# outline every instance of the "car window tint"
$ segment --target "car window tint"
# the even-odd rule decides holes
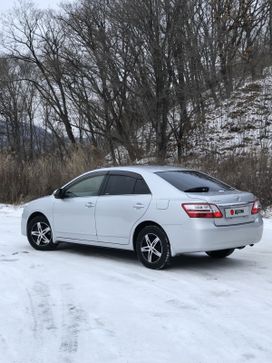
[[[204,192],[226,190],[233,190],[235,189],[218,180],[212,177],[200,172],[196,171],[170,171],[166,172],[157,172],[156,174],[163,178],[165,180],[178,189],[182,191],[199,192]]]
[[[65,191],[65,196],[68,197],[76,197],[93,196],[97,196],[103,180],[104,179],[104,175],[99,175],[84,179],[74,184]]]
[[[133,194],[136,179],[132,177],[123,175],[110,175],[109,178],[104,194],[109,195],[116,195]]]
[[[146,183],[143,179],[137,179],[136,182],[134,190],[134,194],[150,194],[150,191]]]

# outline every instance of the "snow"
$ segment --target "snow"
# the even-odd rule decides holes
[[[26,238],[20,235],[20,216],[23,209],[0,205],[0,341],[1,363],[94,363],[98,362],[129,363],[191,362],[195,363],[240,362],[271,362],[272,356],[271,338],[272,334],[272,268],[272,220],[266,219],[263,240],[257,246],[238,251],[226,260],[213,260],[204,254],[184,255],[175,259],[172,268],[162,271],[148,270],[138,263],[133,253],[84,246],[66,245],[56,251],[46,252],[35,251],[28,244]]]
[[[263,217],[268,218],[272,218],[272,206],[268,206],[263,212],[263,214],[262,212]]]

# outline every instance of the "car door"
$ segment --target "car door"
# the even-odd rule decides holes
[[[142,177],[138,173],[118,172],[110,172],[105,183],[104,189],[97,202],[95,214],[98,242],[104,242],[120,244],[128,244],[131,230],[135,224],[145,213],[151,201],[151,194],[149,189]]]
[[[94,214],[98,196],[106,174],[100,173],[96,173],[85,176],[73,182],[65,187],[62,192],[62,199],[55,199],[53,208],[54,224],[54,232],[57,239],[68,241],[96,241],[97,239],[95,220]]]

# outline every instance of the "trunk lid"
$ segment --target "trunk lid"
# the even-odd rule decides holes
[[[227,191],[209,192],[203,192],[199,193],[191,192],[187,192],[186,195],[194,200],[198,199],[202,201],[206,201],[208,203],[217,205],[223,215],[223,218],[214,219],[215,226],[226,226],[249,223],[253,222],[257,216],[251,214],[251,210],[255,199],[256,199],[252,193],[235,190],[225,190]]]

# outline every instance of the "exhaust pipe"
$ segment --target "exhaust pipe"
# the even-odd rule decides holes
[[[245,248],[247,246],[240,246],[242,247],[239,247],[235,248],[240,250]],[[248,246],[252,247],[255,245],[253,244],[251,244]]]

